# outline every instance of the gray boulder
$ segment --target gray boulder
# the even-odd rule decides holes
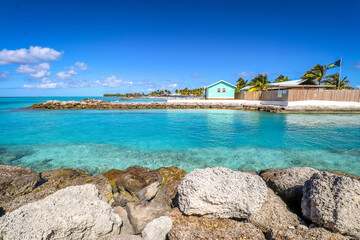
[[[303,215],[320,226],[331,229],[336,232],[358,238],[360,238],[360,181],[347,177],[336,175],[326,172],[321,172],[313,175],[311,179],[304,184],[303,195],[301,206]]]
[[[229,169],[220,167],[214,167],[216,168],[197,169],[186,175],[181,183],[178,187],[179,201],[179,207],[181,211],[187,215],[199,215],[212,218],[241,218],[246,219],[260,210],[267,197],[268,189],[264,181],[259,176],[246,173],[233,171]]]
[[[140,234],[147,224],[156,218],[165,215],[166,212],[170,210],[170,206],[154,202],[148,203],[135,203],[131,202],[127,204],[126,209],[129,219],[131,223],[134,228],[136,234]]]
[[[142,237],[146,240],[165,240],[168,233],[172,228],[173,222],[171,218],[167,216],[164,216],[157,218],[152,221],[146,225],[146,226],[142,232]]]
[[[278,169],[268,169],[260,171],[260,176],[264,179],[267,184],[273,191],[284,199],[289,206],[296,210],[300,212],[301,208],[302,189],[305,182],[311,178],[313,174],[319,172],[318,170],[308,167],[290,167],[292,168]]]
[[[140,201],[144,201],[153,199],[157,193],[160,187],[160,183],[158,182],[154,182],[152,183],[143,189],[138,192],[138,194],[137,194]]]
[[[12,166],[0,165],[0,197],[2,196],[9,197],[13,197],[26,194],[32,191],[40,180],[40,175],[29,168],[25,168],[16,166]]]
[[[94,185],[86,184],[87,185],[69,187],[58,191],[42,200],[25,205],[3,216],[0,220],[0,239],[6,240],[27,239],[88,239],[95,239],[107,235],[119,235],[122,222],[120,217],[114,213],[110,205],[103,200],[98,190]]]

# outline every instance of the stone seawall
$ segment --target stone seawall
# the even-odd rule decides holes
[[[100,175],[91,176],[87,172],[77,169],[60,169],[38,173],[28,168],[0,165],[0,232],[0,239],[6,240],[27,239],[49,239],[148,240],[226,239],[257,239],[261,240],[290,239],[306,240],[313,239],[343,240],[360,239],[360,177],[338,171],[321,171],[307,167],[297,167],[282,169],[267,169],[259,172],[245,171],[235,171],[220,167],[197,169],[189,173],[177,167],[163,167],[155,170],[139,167],[131,167],[124,170],[111,170]]]
[[[70,109],[90,109],[109,110],[144,109],[227,109],[253,111],[262,111],[276,113],[360,113],[360,107],[330,106],[288,106],[266,105],[247,103],[240,101],[237,103],[233,101],[229,102],[224,101],[222,102],[148,102],[108,102],[100,100],[65,101],[49,101],[32,105],[27,109],[47,109],[51,110]]]

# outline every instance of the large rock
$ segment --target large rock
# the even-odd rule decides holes
[[[128,215],[130,221],[134,228],[136,234],[140,234],[147,224],[156,218],[163,216],[166,212],[170,210],[170,207],[166,205],[154,202],[148,203],[135,203],[131,202],[127,204],[126,208]]]
[[[122,220],[123,224],[121,228],[121,235],[127,234],[130,235],[134,235],[135,233],[133,226],[132,226],[128,217],[127,212],[123,207],[118,207],[120,206],[113,208],[115,214],[118,214]]]
[[[290,167],[292,168],[278,169],[269,169],[260,171],[260,176],[264,179],[267,184],[275,193],[279,195],[285,200],[288,205],[300,213],[301,208],[302,188],[306,181],[310,179],[313,174],[319,172],[318,170],[312,168],[306,167]]]
[[[271,230],[293,229],[303,223],[303,220],[289,210],[286,205],[279,196],[278,196],[269,188],[268,196],[265,202],[260,210],[249,218],[249,221],[254,225],[260,229],[265,233]]]
[[[273,230],[269,232],[266,236],[268,240],[288,240],[292,239],[301,240],[349,240],[351,239],[347,237],[339,234],[330,232],[322,228],[310,228],[302,227],[304,228],[295,229],[277,230]]]
[[[234,171],[220,167],[214,167],[216,168],[197,169],[185,176],[182,182],[178,187],[179,199],[179,209],[187,215],[199,215],[208,217],[223,218],[239,218],[246,219],[260,210],[267,197],[268,189],[264,181],[258,176],[247,173]]]
[[[219,219],[209,218],[190,216],[184,216],[177,208],[173,208],[169,214],[173,221],[173,226],[168,235],[168,240],[177,240],[200,239],[212,239],[233,240],[231,239],[243,240],[247,239],[248,240],[266,240],[262,232],[250,223],[246,223],[240,222],[234,220],[226,219]]]
[[[69,187],[58,191],[42,200],[25,205],[12,212],[8,213],[0,219],[0,239],[8,240],[25,239],[58,239],[63,238],[70,239],[93,239],[107,235],[119,235],[122,222],[120,217],[114,213],[109,204],[103,201],[97,189],[94,185],[88,184],[86,185]]]
[[[23,195],[32,191],[40,180],[40,175],[29,168],[25,168],[16,166],[12,166],[0,165],[0,201],[7,197],[11,198],[16,196]],[[5,198],[1,198],[2,195]]]
[[[146,240],[165,240],[166,238],[167,233],[172,229],[172,226],[173,222],[171,218],[167,216],[164,216],[157,218],[152,221],[146,225],[146,226],[142,232],[142,237]]]
[[[140,201],[148,201],[154,198],[158,191],[160,187],[160,183],[159,182],[155,182],[153,183],[152,183],[143,189],[138,192],[138,194],[137,194]]]
[[[347,177],[336,175],[326,172],[321,172],[313,175],[311,179],[304,184],[303,195],[301,206],[303,215],[315,223],[339,233],[355,237],[360,238],[360,181]]]

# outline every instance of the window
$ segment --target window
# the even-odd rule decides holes
[[[217,88],[217,92],[221,92],[221,88]]]
[[[222,88],[222,92],[226,92],[226,88]]]

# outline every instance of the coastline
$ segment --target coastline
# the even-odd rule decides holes
[[[230,100],[214,102],[210,101],[193,101],[185,102],[187,101],[161,102],[150,102],[146,103],[132,102],[108,102],[100,100],[95,100],[72,101],[51,101],[43,102],[27,107],[27,109],[46,109],[51,110],[74,109],[86,109],[109,110],[147,109],[229,109],[233,110],[256,111],[275,113],[356,113],[356,114],[360,113],[360,106],[354,106],[350,105],[346,106],[332,105],[304,105],[292,106],[270,105],[264,105],[260,104],[255,101],[254,103],[241,101]]]
[[[0,216],[0,238],[5,239],[20,239],[30,235],[35,236],[44,235],[46,230],[54,232],[48,239],[64,234],[72,237],[80,228],[83,236],[75,239],[166,239],[234,239],[309,239],[360,239],[360,233],[357,228],[360,218],[357,212],[359,207],[355,192],[360,189],[360,176],[338,171],[322,171],[307,167],[296,167],[281,169],[267,169],[256,172],[248,171],[234,171],[221,167],[198,169],[188,173],[177,167],[163,167],[155,170],[139,167],[131,167],[124,170],[111,170],[99,175],[90,176],[87,172],[77,169],[60,169],[37,173],[31,169],[13,166],[0,165],[0,204],[3,216]],[[67,219],[67,225],[56,222],[56,218]],[[73,221],[75,214],[83,214],[82,220]],[[342,227],[342,222],[349,220],[346,227]],[[346,216],[342,215],[341,211],[347,211]],[[91,215],[96,213],[100,220]],[[327,209],[332,209],[329,216]],[[337,205],[331,205],[334,200]],[[102,230],[96,230],[100,225]],[[92,206],[95,202],[98,207]]]

